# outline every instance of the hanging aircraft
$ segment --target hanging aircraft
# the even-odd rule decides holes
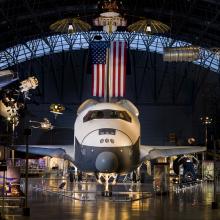
[[[35,146],[33,145],[29,147],[29,153],[39,155],[62,158],[71,162],[79,170],[86,173],[93,173],[97,178],[98,182],[105,184],[105,195],[110,195],[109,186],[109,182],[112,177],[115,183],[119,175],[123,174],[127,174],[137,169],[144,161],[164,157],[168,157],[176,155],[182,155],[206,151],[206,147],[194,146],[153,146],[141,145],[140,124],[138,117],[139,115],[138,109],[128,100],[122,100],[116,103],[106,102],[101,103],[91,99],[89,99],[82,104],[78,109],[74,129],[74,145],[62,146],[58,145],[44,146]],[[15,150],[25,152],[25,146],[17,146]]]

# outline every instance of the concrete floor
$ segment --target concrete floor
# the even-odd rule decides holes
[[[36,179],[30,179],[30,189],[29,206],[31,210],[31,217],[24,217],[18,212],[10,215],[6,215],[7,219],[21,220],[25,219],[38,220],[74,220],[82,219],[91,220],[109,220],[118,219],[129,220],[133,219],[162,220],[174,220],[178,219],[189,220],[220,220],[220,210],[211,210],[211,204],[213,197],[213,187],[212,183],[203,183],[200,185],[189,188],[184,191],[177,192],[173,192],[166,196],[158,196],[153,193],[149,196],[152,191],[152,184],[134,186],[134,191],[142,190],[149,193],[146,199],[129,202],[116,201],[113,199],[105,198],[95,194],[91,194],[94,201],[84,201],[74,200],[56,193],[63,193],[63,191],[56,188],[63,180],[52,179],[48,180]],[[68,190],[74,188],[75,191],[84,190],[86,185],[82,184],[75,184],[71,185],[70,183],[65,186],[67,196],[71,195]],[[94,183],[89,183],[87,186],[88,189],[99,194],[100,188]],[[130,186],[126,185],[125,187],[120,185],[114,189],[117,191],[129,191]],[[49,191],[42,191],[42,188]]]

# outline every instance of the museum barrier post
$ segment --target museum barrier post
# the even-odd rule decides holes
[[[216,168],[217,170],[216,161],[216,140],[213,141],[214,147],[214,193],[213,191],[214,195],[213,196],[212,209],[218,209],[217,194],[217,174],[216,170],[217,172]]]
[[[26,216],[30,216],[30,208],[28,206],[28,159],[29,155],[27,154],[29,154],[28,149],[29,151],[28,147],[29,137],[31,134],[31,130],[30,128],[26,128],[25,130],[24,128],[24,133],[26,141],[26,159],[25,174],[25,207],[23,209],[23,215]]]

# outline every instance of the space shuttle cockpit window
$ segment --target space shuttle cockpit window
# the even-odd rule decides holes
[[[90,111],[84,116],[83,121],[83,122],[87,122],[92,120],[95,119],[121,119],[126,121],[131,122],[131,118],[126,111],[122,111],[107,109],[103,110],[98,110]]]

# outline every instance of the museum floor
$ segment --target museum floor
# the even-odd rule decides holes
[[[213,183],[203,183],[178,192],[173,192],[166,196],[155,195],[152,190],[152,184],[148,184],[143,186],[137,185],[132,186],[134,190],[132,193],[128,185],[124,186],[122,185],[115,188],[116,191],[128,191],[128,196],[143,187],[143,191],[149,192],[144,195],[146,199],[131,201],[122,201],[126,197],[113,196],[111,199],[100,196],[102,195],[95,196],[99,188],[97,188],[95,183],[83,184],[70,183],[66,184],[65,190],[57,188],[64,181],[61,179],[30,179],[30,186],[29,205],[31,213],[31,217],[24,217],[15,211],[6,216],[6,219],[20,220],[24,219],[39,220],[76,220],[80,219],[93,220],[111,220],[115,219],[120,220],[141,219],[154,220],[174,220],[178,219],[189,220],[220,220],[220,209],[216,210],[211,210],[211,204],[213,197]],[[85,185],[93,196],[88,195],[89,201],[85,201],[75,200],[69,197],[68,191],[71,187],[76,192],[85,189]],[[60,195],[65,194],[66,196]]]

